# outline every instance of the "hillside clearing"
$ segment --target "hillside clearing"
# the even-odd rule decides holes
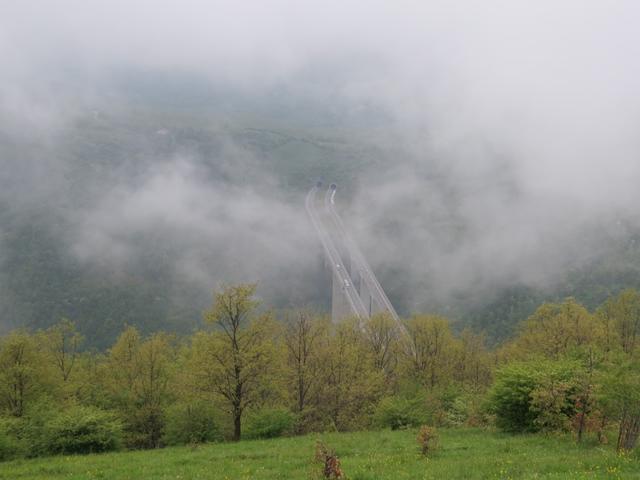
[[[231,443],[96,455],[57,457],[0,463],[0,479],[71,479],[75,480],[94,479],[230,479],[307,479],[320,469],[312,463],[316,441],[320,439],[336,450],[347,478],[353,480],[394,479],[555,479],[640,478],[640,461],[636,454],[618,456],[611,447],[592,444],[576,445],[569,437],[550,437],[539,435],[512,436],[496,432],[477,429],[445,429],[440,432],[440,449],[430,458],[424,458],[418,453],[415,430],[320,434],[289,438]]]

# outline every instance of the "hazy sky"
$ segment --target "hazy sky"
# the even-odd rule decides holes
[[[198,74],[216,85],[255,96],[274,88],[305,89],[309,95],[332,95],[342,102],[373,105],[387,114],[386,131],[404,154],[389,159],[383,170],[362,172],[363,184],[376,187],[357,191],[346,215],[357,221],[354,227],[375,267],[405,269],[410,279],[428,272],[438,280],[429,287],[445,291],[488,281],[543,283],[571,258],[586,258],[598,248],[581,237],[605,219],[633,218],[640,196],[640,4],[636,1],[567,0],[563,1],[322,1],[120,1],[63,0],[52,2],[0,0],[0,64],[0,121],[7,136],[48,135],[80,106],[103,102],[112,93],[110,79],[127,69]],[[308,236],[303,212],[278,197],[244,188],[234,196],[243,200],[230,205],[226,191],[211,192],[200,184],[186,158],[158,169],[143,186],[123,186],[100,199],[85,215],[75,252],[82,257],[91,256],[90,244],[127,257],[128,245],[120,230],[163,214],[192,237],[225,244],[215,222],[200,228],[222,212],[228,212],[238,232],[258,232],[272,269],[287,251],[304,249]],[[263,218],[270,216],[291,227],[285,249],[272,247],[280,235]],[[388,233],[379,228],[389,217],[397,218],[398,230]],[[197,257],[183,261],[193,275],[200,275]],[[239,255],[253,247],[233,245]],[[200,202],[209,206],[202,211],[190,207]],[[245,265],[248,276],[253,264]]]

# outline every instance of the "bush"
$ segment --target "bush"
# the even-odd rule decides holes
[[[82,407],[78,406],[69,409],[53,418],[45,424],[45,436],[47,453],[56,454],[79,454],[103,452],[116,450],[121,446],[122,436],[122,427],[112,414],[93,407]]]
[[[122,427],[112,414],[94,407],[73,406],[62,412],[55,411],[55,404],[43,401],[31,407],[27,414],[22,419],[16,419],[9,425],[6,418],[3,423],[9,426],[8,431],[17,441],[22,454],[31,457],[54,454],[76,454],[111,451],[120,448],[122,437]]]
[[[608,371],[602,373],[599,398],[604,411],[610,418],[619,422],[619,426],[616,445],[616,451],[629,451],[635,448],[639,436],[638,427],[640,420],[640,363],[636,360],[631,360],[623,358],[615,358],[616,364],[608,367]]]
[[[41,398],[40,400],[31,405],[25,415],[14,426],[16,435],[23,443],[25,447],[25,455],[29,457],[35,457],[49,454],[49,437],[46,426],[49,421],[57,415],[59,406],[50,398]]]
[[[410,397],[402,396],[385,397],[378,405],[374,414],[373,421],[375,426],[382,428],[390,428],[393,430],[412,427],[416,427],[428,420],[429,416],[426,408],[424,396],[418,394]]]
[[[461,426],[465,425],[470,416],[471,406],[471,399],[467,396],[459,396],[454,400],[446,411],[446,415],[444,423],[448,426]]]
[[[482,422],[478,403],[481,397],[463,393],[460,389],[452,387],[436,388],[426,392],[422,389],[409,386],[399,394],[384,398],[378,405],[373,416],[373,425],[380,428],[391,428],[392,430],[415,427],[425,424],[440,426],[458,426],[463,425],[473,417],[472,423],[477,424]]]
[[[530,365],[522,363],[517,363],[505,367],[497,372],[496,381],[490,393],[490,407],[496,416],[496,425],[503,430],[514,432],[536,431],[537,427],[535,423],[536,413],[531,407],[531,394],[537,386],[538,371]]]
[[[19,439],[17,433],[19,430],[19,419],[0,419],[0,461],[4,461],[20,457],[25,454],[24,444]]]
[[[467,406],[461,398],[463,394],[459,388],[452,385],[444,387],[430,389],[425,398],[426,410],[429,414],[423,423],[438,426],[459,426],[466,420],[467,412]]]
[[[160,447],[165,427],[165,413],[162,407],[158,405],[146,405],[138,407],[132,407],[127,411],[122,413],[124,422],[124,438],[126,446],[133,449],[147,449]]]
[[[0,461],[4,461],[12,459],[18,456],[19,449],[17,439],[7,434],[8,433],[0,429]]]
[[[256,413],[248,418],[246,433],[247,438],[263,439],[279,437],[291,432],[295,422],[295,416],[289,411],[282,408],[276,408],[274,409],[266,409]]]
[[[466,426],[475,427],[487,425],[491,423],[488,417],[484,403],[486,399],[485,395],[469,393],[459,395],[448,407],[445,419],[443,423],[447,426]]]
[[[578,372],[576,365],[567,361],[532,361],[515,363],[508,365],[497,372],[496,381],[490,393],[490,409],[496,416],[496,423],[498,427],[510,432],[534,432],[542,430],[555,430],[564,429],[575,413],[574,398],[576,379]]]
[[[178,445],[203,443],[219,441],[223,440],[223,436],[216,417],[217,417],[215,409],[209,404],[202,402],[195,402],[193,403],[173,405],[167,412],[164,439],[165,445]]]

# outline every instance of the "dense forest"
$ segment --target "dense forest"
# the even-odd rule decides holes
[[[216,292],[211,307],[203,313],[207,325],[185,337],[158,331],[144,336],[134,327],[126,327],[107,351],[83,350],[83,338],[68,319],[41,331],[14,330],[0,339],[0,458],[143,448],[249,438],[267,438],[328,430],[341,431],[418,426],[495,426],[509,432],[573,432],[578,442],[586,438],[603,442],[613,437],[619,450],[633,449],[640,433],[640,379],[637,356],[640,346],[640,293],[628,288],[591,311],[570,297],[559,303],[542,303],[518,328],[518,334],[494,348],[487,348],[485,336],[466,329],[459,334],[452,333],[450,320],[438,315],[417,314],[397,324],[383,313],[365,321],[350,319],[334,325],[324,316],[300,310],[277,316],[260,306],[253,283],[226,287]]]

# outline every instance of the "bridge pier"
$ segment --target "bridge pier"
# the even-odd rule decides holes
[[[405,331],[394,309],[358,247],[348,234],[339,216],[333,207],[333,200],[336,189],[335,183],[331,185],[324,198],[325,209],[322,215],[317,214],[315,203],[315,196],[322,184],[318,183],[308,194],[305,203],[308,215],[315,228],[324,250],[327,265],[331,272],[332,292],[332,319],[334,323],[349,317],[355,317],[365,319],[379,312],[388,311],[393,319],[397,322],[401,331]]]

